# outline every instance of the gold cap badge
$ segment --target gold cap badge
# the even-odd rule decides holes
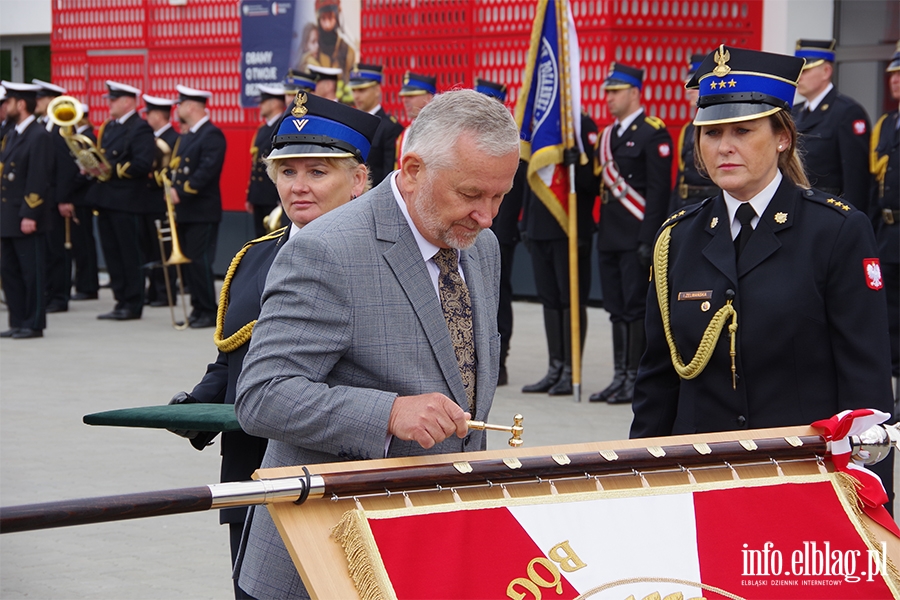
[[[732,69],[726,64],[730,59],[730,52],[724,49],[724,44],[721,44],[719,49],[715,51],[714,60],[716,61],[717,65],[712,72],[716,77],[725,77]]]
[[[302,92],[297,95],[294,102],[294,106],[291,111],[292,115],[299,118],[305,116],[309,110],[305,106],[307,99],[307,94],[304,92]]]

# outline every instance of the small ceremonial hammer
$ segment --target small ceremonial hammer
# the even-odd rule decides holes
[[[467,421],[467,426],[471,429],[480,430],[509,431],[512,435],[508,442],[511,447],[520,447],[524,442],[522,438],[523,432],[523,416],[517,413],[514,417],[514,422],[513,426],[505,426],[489,424],[482,421],[477,421],[471,420]]]

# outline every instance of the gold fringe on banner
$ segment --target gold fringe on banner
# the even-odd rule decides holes
[[[357,510],[346,511],[339,523],[332,528],[331,535],[343,548],[347,557],[349,572],[362,600],[397,600],[382,560],[364,512]]]

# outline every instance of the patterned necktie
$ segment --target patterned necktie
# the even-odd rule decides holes
[[[446,248],[438,251],[433,258],[439,268],[438,285],[440,299],[466,392],[470,412],[475,415],[476,364],[471,303],[468,289],[458,270],[458,254],[456,249]]]
[[[751,225],[752,218],[756,215],[754,208],[747,202],[743,202],[736,212],[736,218],[742,224],[738,236],[734,239],[736,255],[736,259],[738,259],[754,231]]]

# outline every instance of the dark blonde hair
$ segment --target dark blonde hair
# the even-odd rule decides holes
[[[806,175],[802,159],[797,149],[797,143],[798,133],[790,112],[783,109],[772,114],[767,117],[775,135],[785,131],[791,139],[788,148],[778,154],[778,167],[784,176],[798,187],[809,189],[811,185]],[[694,159],[696,167],[701,174],[708,177],[708,173],[700,151],[700,138],[702,126],[696,126],[694,133]]]

